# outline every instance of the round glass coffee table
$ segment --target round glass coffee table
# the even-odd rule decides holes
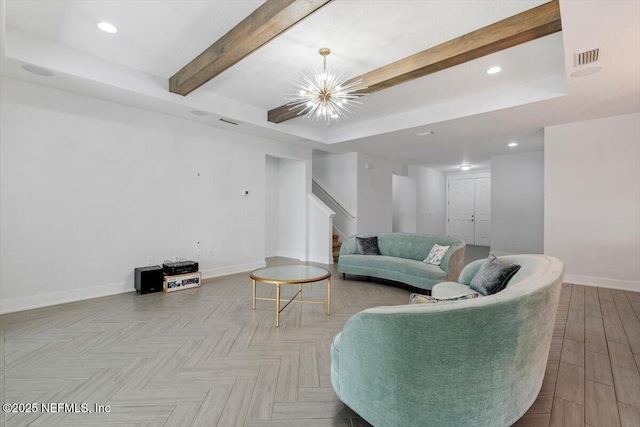
[[[330,316],[331,302],[331,273],[324,268],[306,265],[281,265],[261,268],[253,271],[250,276],[253,282],[253,309],[255,310],[257,300],[272,301],[276,301],[276,327],[279,327],[279,318],[280,314],[291,302],[317,304],[326,304],[326,314]],[[302,288],[303,284],[311,283],[321,281],[327,279],[327,297],[326,301],[311,300],[302,300]],[[276,298],[265,298],[256,296],[256,282],[271,284],[276,285]],[[298,285],[298,292],[289,300],[281,300],[287,302],[281,309],[281,303],[280,294],[282,285]]]

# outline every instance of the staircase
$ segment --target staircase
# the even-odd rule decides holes
[[[339,241],[339,237],[338,235],[334,233],[333,236],[333,258],[334,262],[337,262],[338,260],[342,243],[343,242]]]

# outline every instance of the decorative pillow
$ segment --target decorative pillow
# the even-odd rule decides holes
[[[457,296],[447,297],[437,297],[424,295],[413,293],[410,296],[410,304],[433,303],[451,301],[467,300],[468,299],[477,298],[479,294],[474,292],[474,293],[465,294]]]
[[[476,274],[471,281],[469,286],[473,290],[485,296],[494,294],[502,291],[513,276],[519,270],[521,266],[497,259],[494,255],[490,255],[488,259],[484,262]]]
[[[378,240],[377,235],[373,237],[356,237],[357,253],[361,255],[380,255],[378,244]]]
[[[441,246],[437,244],[434,244],[430,252],[427,257],[423,261],[423,262],[434,265],[440,265],[444,256],[450,247],[451,246]]]

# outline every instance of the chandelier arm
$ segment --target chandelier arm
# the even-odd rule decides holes
[[[355,92],[362,92],[366,87],[362,85],[362,78],[352,82],[345,78],[345,73],[341,71],[331,73],[327,71],[326,58],[330,53],[330,49],[322,48],[319,52],[323,59],[323,65],[322,72],[314,71],[310,74],[303,73],[295,83],[296,92],[289,99],[287,105],[290,111],[297,110],[296,115],[317,121],[323,118],[329,125],[332,120],[345,117],[349,114],[353,114],[351,107],[357,104],[363,104],[358,99],[367,94]]]

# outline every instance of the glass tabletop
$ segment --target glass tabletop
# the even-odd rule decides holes
[[[251,273],[251,278],[259,281],[274,282],[285,284],[289,283],[294,284],[318,281],[331,277],[331,273],[324,268],[306,265],[282,265],[278,266],[265,267],[255,270]]]

